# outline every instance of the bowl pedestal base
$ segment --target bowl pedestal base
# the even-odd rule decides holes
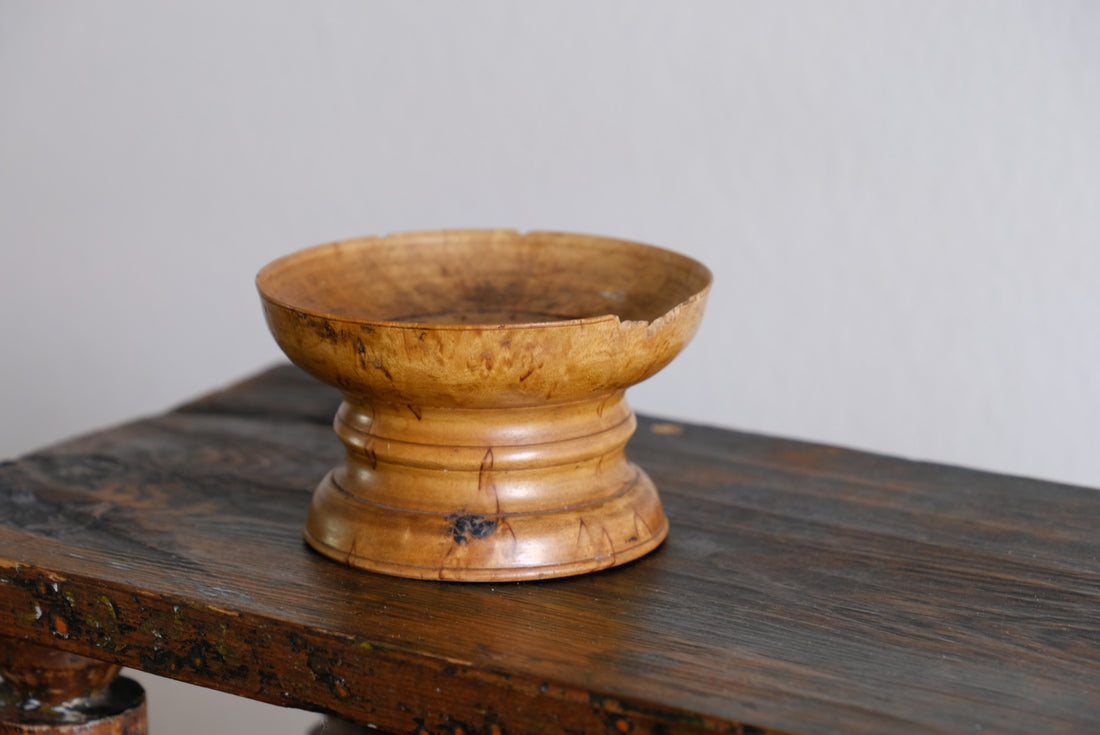
[[[347,394],[337,414],[334,428],[347,449],[346,460],[327,475],[314,492],[305,529],[307,542],[322,554],[355,567],[411,578],[483,582],[533,579],[573,575],[625,563],[653,550],[667,536],[668,524],[652,481],[640,468],[626,459],[624,449],[637,424],[621,390],[579,401],[533,407],[497,408],[436,408],[378,402]]]

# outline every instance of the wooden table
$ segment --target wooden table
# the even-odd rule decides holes
[[[281,367],[160,416],[102,431],[0,466],[0,634],[277,704],[316,710],[391,732],[505,733],[572,732],[1009,733],[1100,732],[1100,492],[718,429],[642,419],[628,450],[659,486],[673,529],[658,552],[626,566],[586,576],[542,582],[480,585],[403,580],[345,568],[310,551],[300,538],[308,494],[342,449],[330,429],[338,395],[290,367]]]

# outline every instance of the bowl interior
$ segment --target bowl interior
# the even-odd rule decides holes
[[[704,265],[677,253],[638,243],[590,236],[539,232],[523,234],[511,231],[436,231],[349,240],[311,248],[277,260],[261,270],[256,283],[265,298],[297,311],[326,317],[369,322],[399,322],[423,324],[507,324],[540,323],[615,315],[622,320],[652,321],[707,287],[712,277]]]

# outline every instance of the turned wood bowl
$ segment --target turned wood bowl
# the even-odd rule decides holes
[[[578,574],[634,560],[659,545],[669,528],[651,479],[625,456],[624,448],[637,423],[623,396],[628,387],[654,374],[675,357],[698,329],[711,281],[710,271],[695,260],[661,248],[611,238],[544,232],[462,230],[407,233],[342,241],[310,248],[274,261],[259,272],[257,282],[269,330],[291,361],[344,394],[333,427],[346,448],[346,459],[321,480],[312,497],[304,532],[309,544],[324,555],[353,566],[405,577],[470,581],[522,580]]]

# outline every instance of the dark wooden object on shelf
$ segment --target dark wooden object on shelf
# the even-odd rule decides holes
[[[329,426],[340,396],[290,367],[280,367],[166,414],[89,435],[0,466],[0,635],[270,702],[321,711],[384,731],[472,733],[593,732],[1099,732],[1100,717],[1100,492],[643,417],[627,451],[658,485],[672,527],[667,541],[653,554],[621,567],[564,580],[478,585],[401,579],[350,568],[312,553],[300,538],[308,499],[318,476],[340,458]]]
[[[136,682],[119,676],[120,666],[77,655],[49,646],[44,646],[0,635],[0,735],[50,734],[55,735],[146,735],[147,721],[144,692]]]

